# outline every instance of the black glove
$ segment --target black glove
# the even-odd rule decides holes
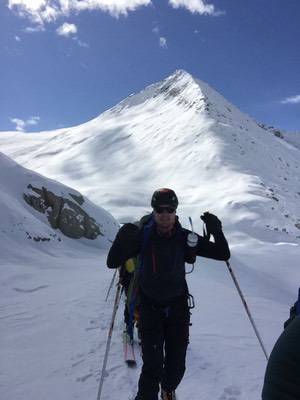
[[[214,234],[222,231],[222,224],[218,217],[213,214],[209,213],[210,212],[205,212],[200,218],[202,219],[206,226],[207,234]]]

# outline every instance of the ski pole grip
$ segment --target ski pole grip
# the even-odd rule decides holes
[[[198,238],[197,234],[193,233],[189,233],[187,237],[187,244],[188,246],[194,248],[192,247],[196,247],[198,242]]]

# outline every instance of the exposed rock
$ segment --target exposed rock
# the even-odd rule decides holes
[[[277,197],[273,196],[271,196],[272,199],[278,202],[279,201]]]
[[[68,194],[80,205],[82,205],[84,203],[84,199],[82,195],[77,196],[77,195],[70,193]]]
[[[258,126],[259,126],[263,129],[271,133],[277,137],[281,139],[284,139],[284,131],[282,130],[277,129],[272,126],[266,126],[265,124],[259,123],[258,122]]]
[[[284,136],[282,132],[276,129],[274,131],[273,129],[273,134],[277,137],[281,138],[282,140],[284,137]]]
[[[40,189],[29,184],[27,188],[39,196],[29,193],[24,193],[23,196],[25,201],[36,210],[47,215],[48,220],[52,228],[59,230],[68,237],[78,239],[82,237],[89,239],[95,239],[102,234],[98,225],[94,218],[90,217],[80,206],[85,202],[83,196],[71,194],[70,195],[75,201],[57,195],[43,187]]]

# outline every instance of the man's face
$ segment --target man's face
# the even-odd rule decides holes
[[[175,209],[168,205],[162,205],[154,208],[154,218],[157,225],[159,229],[165,230],[167,231],[172,229],[175,223],[176,219],[176,209]]]

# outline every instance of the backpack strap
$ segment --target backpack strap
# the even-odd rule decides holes
[[[142,233],[142,240],[140,254],[134,259],[135,267],[133,272],[133,276],[130,282],[129,288],[127,294],[127,299],[126,303],[128,310],[129,316],[128,327],[128,333],[130,338],[133,339],[134,315],[137,304],[138,306],[139,293],[138,276],[139,272],[143,267],[143,256],[146,248],[149,242],[150,237],[154,224],[154,219],[152,214],[143,218],[147,218],[146,223],[140,228]],[[141,223],[145,222],[142,219]]]
[[[149,242],[150,236],[153,229],[154,225],[155,224],[153,215],[151,215],[151,216],[143,227],[141,228],[142,232],[142,237],[141,250],[139,256],[139,270],[142,270],[144,265],[144,254],[147,246]]]

